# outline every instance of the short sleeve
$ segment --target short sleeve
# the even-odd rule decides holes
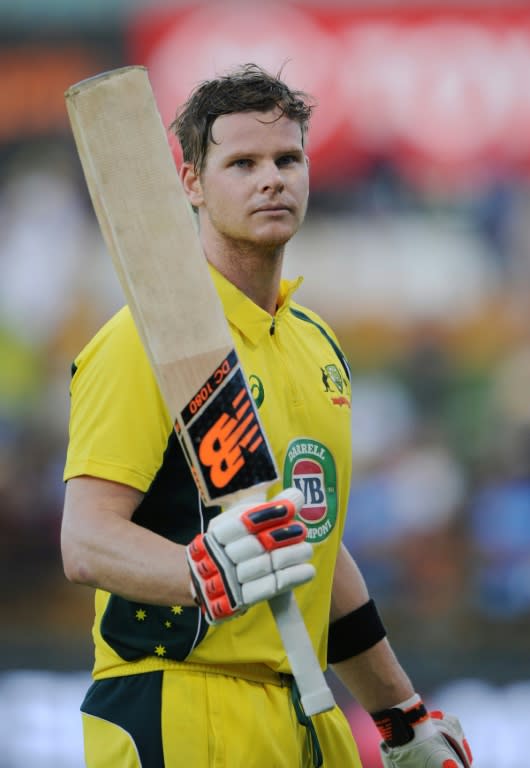
[[[145,492],[149,487],[161,463],[172,425],[149,362],[129,312],[126,306],[105,325],[79,355],[74,364],[70,390],[71,400],[69,428],[69,439],[64,476],[65,480],[82,475],[88,475],[126,484]]]

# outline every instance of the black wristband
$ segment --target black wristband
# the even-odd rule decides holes
[[[328,634],[328,648],[327,659],[330,664],[341,662],[357,655],[369,649],[386,636],[386,631],[373,600],[373,598],[355,610],[335,621],[330,624]]]

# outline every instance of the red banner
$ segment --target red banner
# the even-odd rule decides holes
[[[344,8],[329,9],[285,3],[252,4],[223,2],[141,13],[134,18],[128,31],[129,61],[147,64],[164,121],[169,125],[176,109],[196,83],[242,62],[254,61],[275,72],[283,66],[286,81],[313,94],[318,104],[312,124],[309,147],[314,182],[322,186],[348,179],[364,164],[382,157],[391,159],[405,175],[425,183],[433,176],[466,184],[500,169],[516,172],[530,165],[530,8],[472,9],[393,9],[389,11],[361,11]]]

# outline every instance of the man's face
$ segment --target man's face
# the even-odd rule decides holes
[[[191,202],[199,208],[201,230],[207,236],[209,232],[222,240],[266,247],[276,247],[285,244],[297,231],[303,220],[307,206],[309,184],[307,159],[303,150],[301,129],[299,124],[285,117],[278,117],[279,111],[238,113],[219,117],[213,125],[213,141],[209,146],[205,164],[196,185],[197,197]]]

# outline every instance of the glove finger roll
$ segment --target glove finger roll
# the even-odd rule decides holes
[[[291,546],[306,539],[307,535],[307,527],[301,522],[296,521],[289,525],[276,528],[258,533],[256,536],[267,551],[269,551],[288,546]]]
[[[276,595],[300,585],[309,581],[315,576],[315,570],[313,566],[309,564],[302,564],[285,569],[246,583],[241,586],[241,592],[245,604],[250,605],[263,600],[267,600]]]
[[[269,599],[277,593],[276,578],[272,572],[271,574],[244,584],[240,587],[243,600],[246,605],[252,605],[258,602]]]
[[[289,523],[295,517],[296,511],[294,504],[288,500],[276,500],[252,508],[241,514],[240,518],[249,532],[255,535],[263,531]]]
[[[244,537],[232,542],[225,547],[225,553],[233,563],[238,564],[248,560],[259,556],[265,552],[265,549],[259,540],[259,539],[251,535],[246,535]]]
[[[242,584],[255,580],[272,573],[273,567],[270,555],[267,552],[261,555],[245,561],[239,564],[236,569],[238,580]]]
[[[230,513],[228,514],[221,514],[211,520],[208,529],[208,534],[215,538],[218,542],[224,546],[247,535],[247,529],[240,517]]]
[[[316,573],[314,566],[307,563],[302,564],[283,569],[275,573],[276,577],[276,592],[283,592],[312,580]]]
[[[276,550],[270,553],[273,567],[275,571],[292,566],[307,562],[312,559],[313,551],[312,545],[308,541],[304,541],[292,545],[288,547],[284,547]]]

